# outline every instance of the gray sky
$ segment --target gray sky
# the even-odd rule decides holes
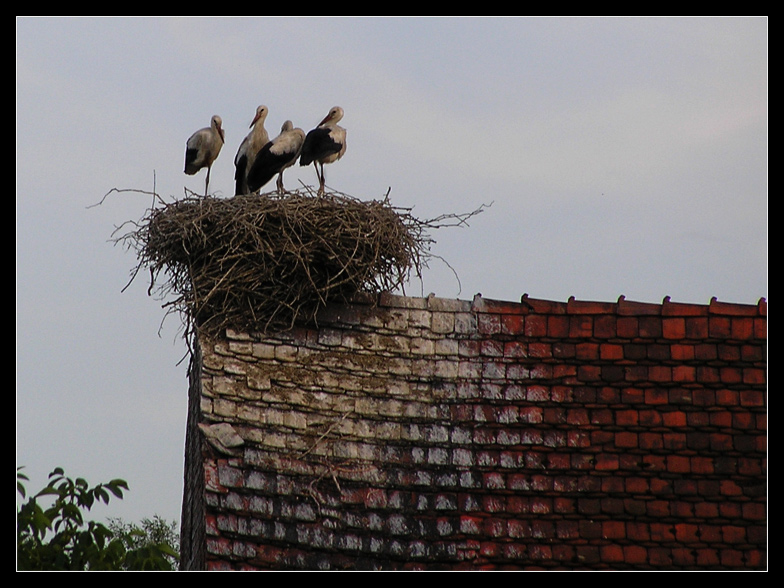
[[[327,186],[361,199],[381,198],[391,187],[391,201],[423,219],[493,204],[466,228],[439,230],[434,248],[458,273],[460,284],[446,265],[436,261],[407,293],[469,299],[478,292],[491,299],[518,300],[523,293],[550,300],[628,300],[708,303],[710,299],[752,304],[767,296],[767,231],[768,23],[766,18],[588,18],[173,18],[18,18],[17,23],[17,286],[16,357],[17,461],[33,479],[27,489],[39,489],[54,466],[96,484],[119,476],[129,482],[131,492],[94,516],[119,516],[134,521],[157,514],[180,520],[187,387],[185,349],[175,317],[163,321],[162,302],[147,296],[147,276],[141,276],[122,294],[137,258],[109,241],[116,225],[143,217],[151,198],[133,191],[111,195],[101,206],[88,209],[113,188],[157,192],[168,200],[204,190],[204,172],[192,177],[183,174],[185,140],[217,113],[223,118],[227,142],[212,171],[210,191],[226,197],[233,195],[233,157],[260,103],[269,107],[266,129],[274,137],[286,118],[308,131],[335,105],[344,107],[348,149],[342,160],[326,168]],[[287,187],[317,182],[312,166],[287,171]]]

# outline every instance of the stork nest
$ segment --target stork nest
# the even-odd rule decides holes
[[[419,278],[431,255],[429,229],[461,223],[480,210],[464,215],[446,215],[425,222],[415,218],[408,209],[393,208],[386,197],[383,201],[363,202],[343,194],[331,193],[319,199],[306,192],[294,191],[281,196],[274,193],[226,198],[199,197],[189,194],[185,199],[152,207],[134,231],[117,238],[136,250],[139,262],[132,276],[147,268],[150,273],[150,292],[156,287],[167,308],[184,315],[187,331],[194,326],[213,335],[228,327],[263,333],[313,321],[319,309],[329,302],[348,302],[359,293],[375,293],[403,288],[413,273]]]

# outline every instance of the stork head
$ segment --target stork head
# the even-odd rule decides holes
[[[225,142],[225,138],[224,131],[222,127],[222,120],[220,116],[214,115],[211,120],[211,126],[217,131],[220,136],[222,141]]]
[[[330,110],[328,114],[321,122],[318,126],[325,124],[329,122],[336,123],[342,119],[344,112],[342,108],[338,106],[333,106]]]
[[[261,105],[256,109],[256,113],[249,127],[253,127],[259,120],[264,121],[268,113],[268,109],[265,105]]]

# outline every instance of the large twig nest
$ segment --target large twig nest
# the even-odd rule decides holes
[[[429,255],[430,240],[427,229],[449,224],[462,224],[469,215],[446,215],[430,221],[419,221],[408,210],[393,208],[387,200],[364,202],[336,192],[317,199],[308,192],[289,192],[284,195],[244,195],[226,199],[189,196],[184,199],[152,208],[134,231],[119,238],[137,249],[139,264],[133,274],[149,268],[152,288],[156,286],[170,309],[184,314],[188,325],[215,333],[226,327],[266,332],[312,321],[320,307],[331,301],[347,302],[359,292],[374,293],[402,288],[413,272],[419,277]]]

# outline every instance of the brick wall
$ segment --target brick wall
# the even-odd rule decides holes
[[[234,331],[217,340],[200,337],[192,387],[183,522],[183,559],[189,569],[766,569],[766,302],[755,305],[614,302],[491,301],[478,296],[469,301],[382,295],[378,301],[328,307],[315,326],[264,338]]]

